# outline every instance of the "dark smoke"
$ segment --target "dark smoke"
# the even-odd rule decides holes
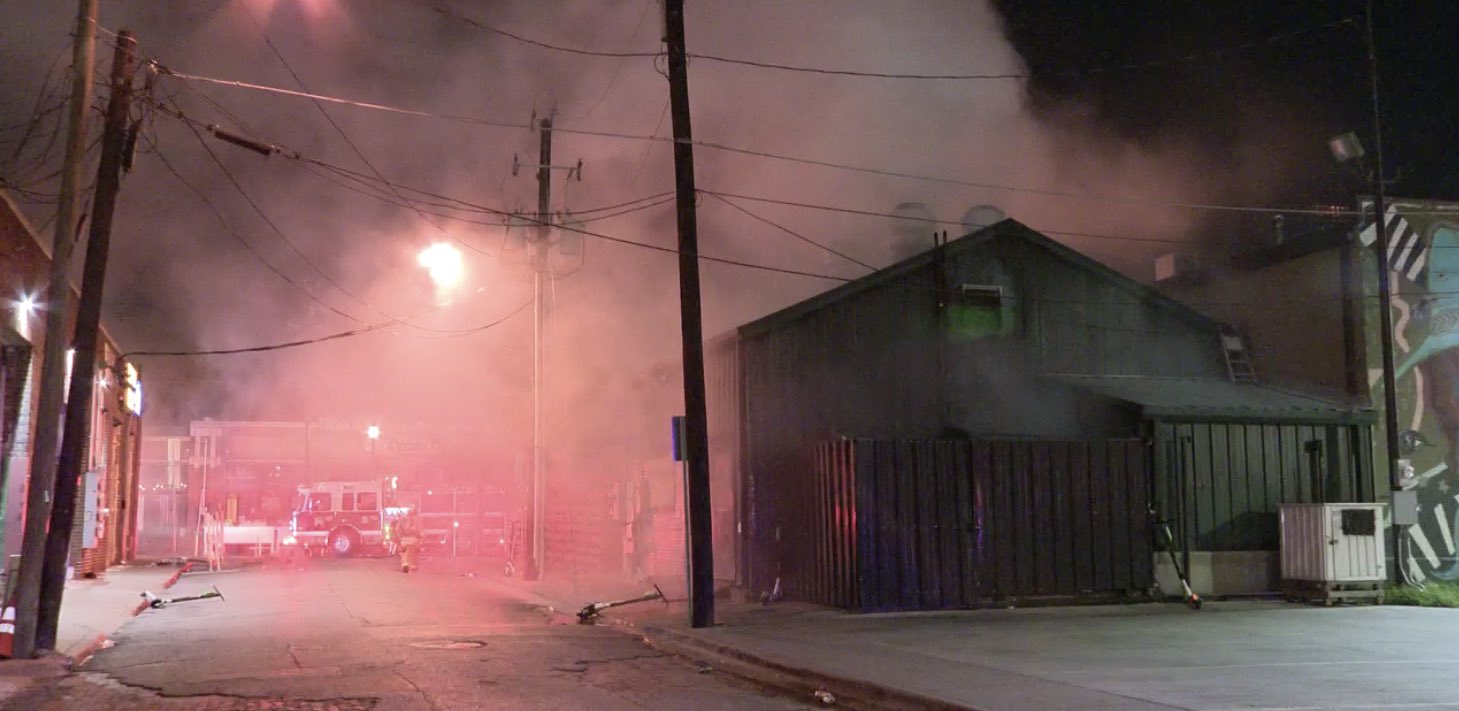
[[[1030,112],[1074,144],[1094,147],[1071,153],[1073,163],[1086,162],[1131,148],[1157,155],[1177,155],[1186,175],[1202,184],[1206,201],[1268,206],[1351,205],[1359,182],[1335,168],[1324,141],[1342,131],[1370,129],[1361,3],[1186,2],[1088,3],[994,0],[1007,35],[1031,73],[1025,96]],[[1245,246],[1237,234],[1265,234],[1262,217],[1203,215],[1194,229],[1226,249]]]

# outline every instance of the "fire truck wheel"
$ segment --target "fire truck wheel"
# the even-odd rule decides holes
[[[331,533],[328,543],[330,549],[336,557],[348,557],[354,554],[358,547],[358,536],[352,529],[337,529]]]

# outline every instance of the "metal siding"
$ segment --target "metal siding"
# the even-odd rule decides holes
[[[856,440],[824,443],[815,448],[814,496],[821,500],[806,506],[795,535],[813,543],[799,547],[786,540],[787,593],[800,599],[865,611],[976,607],[1022,597],[1073,596],[1147,589],[1152,579],[1144,441],[1122,440],[1105,442]],[[1099,480],[1104,496],[1092,500],[1081,495],[1077,482]],[[991,485],[1004,490],[1005,498],[988,498],[980,493]],[[1078,578],[1098,575],[1106,582],[1079,584]],[[1100,560],[1088,554],[1099,540]],[[837,510],[845,503],[854,504],[854,513]],[[1105,524],[1102,532],[1092,528],[1097,519]]]
[[[1073,504],[1073,515],[1071,524],[1074,565],[1075,591],[1082,592],[1096,589],[1095,572],[1095,546],[1094,535],[1085,535],[1093,529],[1093,497],[1091,490],[1090,446],[1082,441],[1070,444],[1070,500]]]
[[[1055,575],[1054,588],[1058,595],[1073,595],[1079,591],[1075,580],[1074,545],[1079,532],[1073,524],[1075,504],[1070,454],[1074,443],[1057,443],[1051,447],[1051,480],[1052,516],[1054,544],[1052,554]]]
[[[1108,472],[1109,495],[1107,508],[1110,520],[1111,542],[1110,562],[1114,588],[1130,590],[1136,587],[1129,553],[1134,545],[1127,520],[1129,507],[1128,490],[1129,480],[1125,448],[1116,443],[1111,443],[1108,448],[1109,463]]]
[[[1361,438],[1352,435],[1362,427],[1271,423],[1186,422],[1157,424],[1154,430],[1156,471],[1161,473],[1154,485],[1156,500],[1163,515],[1180,517],[1178,542],[1191,550],[1224,551],[1277,549],[1279,529],[1276,513],[1280,504],[1313,502],[1323,489],[1315,486],[1311,458],[1305,450],[1306,441],[1321,442],[1323,472],[1319,472],[1320,481],[1328,481],[1336,495],[1347,496],[1357,491],[1365,473]]]

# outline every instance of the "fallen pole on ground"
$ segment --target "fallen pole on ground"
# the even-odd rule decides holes
[[[197,595],[167,598],[163,598],[155,595],[145,590],[141,595],[147,602],[149,607],[156,609],[175,603],[216,598],[225,601],[227,601],[217,587],[213,586],[211,591]]]
[[[655,600],[664,600],[667,605],[667,598],[655,583],[653,591],[647,592],[640,596],[628,599],[614,601],[591,603],[582,608],[577,614],[580,622],[588,622],[597,617],[600,612],[607,609],[630,604]]]

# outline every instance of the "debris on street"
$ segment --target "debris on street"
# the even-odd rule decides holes
[[[835,697],[828,691],[824,690],[818,690],[814,692],[814,697],[819,701],[826,705],[834,705],[836,701]]]
[[[158,609],[171,604],[183,602],[216,598],[225,601],[227,601],[217,587],[213,585],[212,590],[198,595],[166,598],[162,598],[147,591],[142,592],[141,596],[147,601],[149,608]]]
[[[771,602],[778,601],[783,597],[780,578],[777,577],[771,590],[762,593],[761,598],[761,605],[767,605]]]
[[[656,600],[664,600],[667,605],[667,598],[659,587],[655,583],[654,590],[637,597],[622,600],[593,603],[588,604],[577,613],[580,622],[587,623],[595,618],[604,610],[620,606],[641,602]]]

